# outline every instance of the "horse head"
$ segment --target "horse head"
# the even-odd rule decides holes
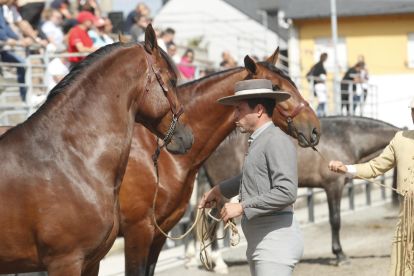
[[[177,96],[178,86],[177,84],[179,75],[178,70],[172,61],[164,51],[158,47],[155,33],[151,25],[146,28],[145,37],[145,44],[138,47],[140,51],[140,66],[146,66],[147,68],[136,87],[136,98],[135,102],[138,111],[135,119],[136,123],[140,123],[157,136],[167,142],[167,150],[173,154],[186,154],[191,148],[194,138],[192,131],[188,124],[188,120],[184,112],[184,108],[178,100]],[[121,42],[127,42],[126,39],[120,37]]]
[[[244,60],[245,67],[249,74],[245,79],[268,79],[272,81],[273,91],[283,91],[291,94],[291,98],[286,101],[278,103],[274,113],[273,114],[273,122],[277,125],[286,133],[292,135],[292,137],[298,140],[298,144],[302,147],[308,147],[315,146],[318,144],[321,133],[321,127],[318,118],[312,109],[308,106],[295,85],[292,80],[279,69],[275,67],[279,53],[279,47],[266,61],[256,63],[247,55]]]

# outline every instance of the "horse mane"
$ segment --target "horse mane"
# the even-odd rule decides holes
[[[327,121],[349,121],[349,119],[355,120],[368,123],[373,123],[373,122],[382,124],[385,126],[391,127],[393,128],[402,129],[398,127],[389,123],[385,122],[384,121],[366,117],[356,116],[328,116],[330,117],[324,117],[318,119],[322,121]]]
[[[77,77],[83,73],[85,69],[95,62],[102,58],[108,54],[121,47],[127,47],[137,45],[136,43],[132,42],[128,43],[116,42],[100,48],[96,51],[87,56],[86,56],[84,60],[76,64],[73,68],[50,92],[44,104],[33,114],[24,122],[17,125],[2,135],[0,137],[0,141],[11,132],[18,129],[32,118],[37,116],[43,113],[46,108],[52,103],[54,98],[60,94],[61,94],[74,82]],[[159,48],[160,53],[162,57],[166,60],[167,64],[174,74],[176,78],[180,75],[177,67],[170,57],[163,49]]]
[[[274,66],[272,63],[264,61],[263,61],[256,63],[265,67],[271,71],[277,74],[288,81],[297,89],[297,87],[295,83],[293,82],[291,78],[284,73],[284,71]]]

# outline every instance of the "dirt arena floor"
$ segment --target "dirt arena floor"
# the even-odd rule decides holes
[[[341,235],[341,241],[344,251],[349,257],[349,264],[340,267],[336,265],[336,258],[331,252],[331,230],[328,222],[322,222],[314,224],[310,224],[302,227],[305,243],[305,251],[301,261],[295,268],[293,275],[297,276],[302,275],[319,275],[323,276],[334,275],[342,276],[349,275],[368,275],[377,276],[388,275],[388,268],[390,260],[391,244],[395,225],[397,220],[398,208],[391,205],[391,203],[387,203],[382,205],[351,212],[342,216]],[[247,276],[250,275],[248,264],[243,259],[244,250],[240,248],[237,253],[239,261],[229,261],[229,256],[224,255],[225,260],[229,265],[229,275]],[[177,267],[161,272],[155,274],[158,276],[182,276],[193,275],[202,276],[215,274],[201,267],[188,270],[182,267]]]

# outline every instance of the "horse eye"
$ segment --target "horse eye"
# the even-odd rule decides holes
[[[169,81],[172,86],[175,87],[177,83],[177,81],[173,79],[170,79]]]
[[[274,91],[281,91],[281,88],[277,85],[276,84],[272,85],[273,92]]]

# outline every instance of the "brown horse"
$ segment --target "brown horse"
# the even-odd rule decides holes
[[[234,94],[235,83],[247,79],[270,79],[275,90],[279,89],[291,93],[292,97],[287,102],[283,102],[281,106],[286,112],[291,113],[304,101],[293,82],[280,70],[275,67],[278,56],[279,49],[265,62],[256,63],[246,55],[245,66],[213,74],[198,80],[180,86],[179,100],[185,104],[190,126],[194,132],[195,141],[190,152],[185,156],[173,156],[165,152],[161,154],[159,159],[160,175],[160,187],[156,204],[156,219],[158,224],[165,232],[169,232],[179,221],[187,209],[192,192],[195,177],[200,167],[219,145],[235,128],[234,117],[234,107],[218,104],[217,99]],[[120,195],[121,211],[121,235],[125,237],[126,275],[153,275],[158,256],[166,239],[155,227],[150,214],[156,186],[156,179],[155,170],[152,163],[147,161],[155,150],[153,134],[142,135],[143,127],[136,127],[128,165]],[[292,125],[295,137],[299,137],[301,144],[305,146],[317,145],[321,133],[319,121],[311,108],[307,107],[294,119]],[[274,122],[286,132],[288,128],[286,121],[279,112],[275,112]]]
[[[332,160],[342,160],[346,164],[353,164],[361,162],[365,162],[379,155],[392,139],[396,132],[401,130],[396,127],[384,122],[372,119],[360,117],[328,117],[320,119],[323,135],[320,140],[318,150],[328,158]],[[306,149],[296,146],[298,154],[298,175],[299,187],[317,187],[326,189],[332,232],[332,251],[337,257],[337,263],[339,264],[348,258],[343,252],[341,247],[339,235],[340,225],[340,205],[343,189],[345,185],[349,180],[342,175],[333,173],[328,168],[326,163],[317,153],[310,149]],[[204,163],[204,167],[211,185],[214,186],[218,185],[223,181],[240,173],[243,161],[240,155],[245,152],[245,147],[248,137],[239,137],[238,140],[233,140],[222,147]],[[227,170],[222,169],[229,162],[233,162],[233,166]]]
[[[172,111],[180,107],[176,94],[176,70],[167,54],[158,48],[154,31],[150,25],[146,31],[145,45],[116,43],[102,48],[77,65],[51,92],[45,104],[24,123],[8,131],[0,137],[0,155],[2,159],[0,166],[0,237],[0,273],[13,273],[34,272],[47,270],[49,276],[65,275],[72,276],[89,275],[94,276],[98,275],[100,261],[110,249],[118,233],[120,216],[119,201],[119,192],[127,164],[135,121],[162,138],[166,136],[173,119]],[[191,148],[193,136],[185,115],[180,117],[171,142],[166,149],[176,154],[185,154]],[[152,74],[153,68],[158,69],[159,80]]]

